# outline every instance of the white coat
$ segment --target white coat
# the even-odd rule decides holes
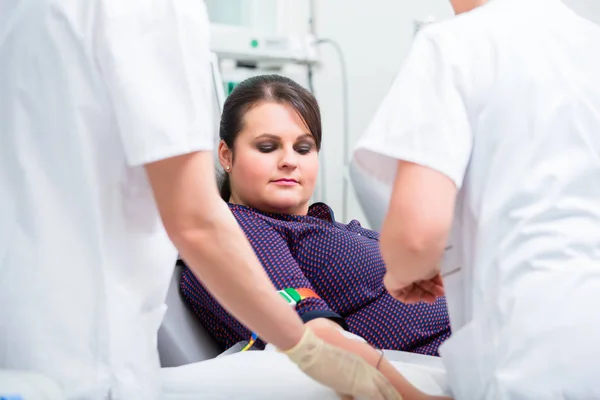
[[[453,247],[444,260],[443,273],[463,268],[445,279],[453,335],[440,349],[456,399],[600,399],[600,345],[600,313],[597,308],[600,291],[600,28],[572,12],[560,0],[496,0],[469,13],[425,28],[416,38],[407,60],[365,135],[359,141],[353,162],[363,173],[388,185],[393,181],[397,160],[412,162],[437,170],[452,179],[459,189],[451,243]]]
[[[158,160],[213,147],[208,20],[204,2],[197,0],[108,0],[82,1],[52,0],[24,1],[0,2],[0,368],[37,371],[64,385],[68,399],[156,399],[160,382],[156,337],[165,309],[164,301],[177,254],[162,226],[143,165]]]

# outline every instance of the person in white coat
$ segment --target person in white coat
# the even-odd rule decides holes
[[[576,14],[559,0],[496,0],[480,6],[481,1],[455,0],[451,1],[460,16],[426,27],[417,35],[405,63],[353,155],[353,167],[390,188],[391,197],[381,235],[381,248],[387,265],[386,286],[392,295],[404,302],[429,301],[446,292],[453,335],[440,349],[454,396],[458,399],[600,399],[600,347],[596,343],[600,333],[600,315],[595,308],[600,286],[600,27]]]
[[[63,386],[67,399],[151,399],[159,397],[161,382],[156,336],[165,311],[165,298],[178,251],[197,276],[230,312],[287,355],[308,375],[341,393],[378,398],[397,398],[397,394],[381,374],[363,359],[328,344],[304,326],[297,315],[276,292],[225,203],[219,197],[214,177],[208,18],[202,0],[100,0],[78,1],[56,0],[14,1],[0,0],[0,369],[38,372]],[[181,397],[186,388],[175,388]]]

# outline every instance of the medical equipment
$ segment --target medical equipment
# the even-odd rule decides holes
[[[309,298],[320,298],[312,289],[306,288],[300,288],[296,289],[292,288],[288,288],[277,291],[287,302],[294,309],[298,303],[303,300]],[[251,338],[248,343],[241,351],[246,351],[252,347],[258,338],[258,335],[254,332],[252,332]]]
[[[306,288],[292,289],[294,288],[288,288],[283,290],[277,291],[288,303],[291,307],[294,307],[301,301],[308,298],[320,298],[312,289]]]
[[[255,343],[258,338],[258,337],[257,333],[253,332],[252,333],[251,338],[248,342],[240,351],[246,351],[250,349]]]
[[[211,47],[221,58],[231,58],[241,61],[263,61],[285,63],[308,64],[314,64],[318,62],[318,55],[315,45],[315,38],[310,35],[285,35],[269,34],[253,31],[247,28],[234,27],[212,23],[211,28]]]

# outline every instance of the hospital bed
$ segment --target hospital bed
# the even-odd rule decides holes
[[[180,371],[184,371],[194,363],[219,358],[216,362],[224,362],[223,358],[235,357],[229,360],[242,357],[250,357],[258,361],[271,357],[281,356],[280,354],[272,355],[259,355],[264,352],[249,352],[218,357],[222,352],[221,348],[199,321],[182,297],[179,287],[183,267],[176,265],[170,284],[167,300],[168,309],[158,335],[158,347],[162,366],[172,374],[180,368],[168,368],[185,366]],[[444,368],[439,358],[391,350],[384,350],[385,355],[401,373],[415,385],[433,394],[449,394],[449,388],[446,382]],[[255,365],[259,370],[262,365]],[[231,369],[235,369],[234,362]]]

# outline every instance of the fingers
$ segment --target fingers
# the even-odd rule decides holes
[[[430,287],[430,285],[424,287],[421,283],[416,283],[405,289],[396,292],[391,294],[394,298],[406,304],[413,304],[421,302],[433,303],[438,300],[436,299],[444,294],[441,290],[441,294],[439,289]]]
[[[429,303],[434,303],[437,299],[439,297],[435,291],[432,292],[428,290],[424,290],[422,286],[419,284],[415,284],[415,286],[419,289],[415,289],[415,293],[414,298],[411,299],[413,304],[414,303],[419,302],[419,301]]]
[[[438,298],[440,296],[444,296],[445,294],[445,290],[442,275],[438,273],[435,277],[430,280],[435,284],[435,289],[439,292],[435,293],[438,294]]]
[[[438,284],[437,282],[433,280],[421,281],[416,284],[424,293],[428,297],[433,297],[435,302],[435,298],[440,297],[444,295],[444,290],[443,285]]]
[[[401,291],[405,289],[405,285],[400,284],[391,276],[389,272],[386,272],[383,279],[384,286],[389,293],[396,293]]]
[[[395,388],[384,375],[380,373],[378,377],[376,378],[375,383],[381,396],[381,400],[402,400],[402,397]]]
[[[416,303],[420,301],[421,295],[418,288],[414,284],[406,288],[390,293],[394,298],[406,304],[412,304]]]
[[[443,279],[439,273],[431,279],[415,282],[409,285],[399,285],[397,282],[393,281],[389,274],[384,275],[384,285],[390,294],[396,299],[406,304],[414,304],[419,302],[434,303],[438,297],[444,296],[445,292],[443,284]]]
[[[437,296],[435,296],[429,293],[425,292],[421,295],[420,301],[430,304],[433,303],[437,300]]]
[[[432,277],[432,281],[443,288],[443,279],[441,274],[439,272],[433,279]]]
[[[419,281],[417,284],[420,288],[429,293],[434,294],[445,291],[444,290],[444,286],[440,285],[437,283],[432,279],[431,279],[427,281]]]
[[[400,301],[404,303],[408,303],[410,296],[410,290],[399,290],[401,291],[391,292],[390,293],[395,299]]]
[[[402,400],[402,398],[395,388],[390,382],[379,370],[363,361],[361,362],[354,371],[354,376],[350,377],[353,384],[352,395],[336,392],[337,397],[341,400]]]
[[[418,285],[414,284],[411,287],[410,293],[407,296],[407,303],[412,304],[421,301],[424,292]]]

